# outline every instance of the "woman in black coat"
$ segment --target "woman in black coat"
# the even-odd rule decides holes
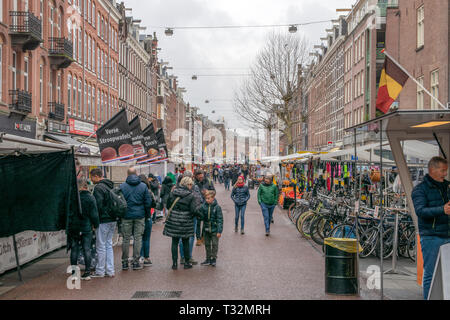
[[[163,233],[164,235],[172,238],[172,248],[171,246],[173,264],[172,269],[175,270],[178,268],[178,245],[182,239],[185,261],[184,268],[188,269],[192,268],[190,253],[189,238],[194,236],[194,216],[201,216],[197,209],[198,205],[197,201],[192,192],[192,189],[194,185],[192,178],[188,177],[184,177],[171,193],[168,198],[167,203],[167,207],[169,210]]]
[[[161,201],[165,209],[168,209],[167,205],[167,201],[169,197],[174,184],[172,180],[169,176],[166,176],[166,177],[162,183],[161,194],[160,193]]]

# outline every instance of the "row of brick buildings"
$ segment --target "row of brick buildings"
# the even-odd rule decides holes
[[[310,53],[315,57],[309,66],[302,66],[302,71],[299,75],[300,83],[296,97],[297,105],[296,118],[301,120],[293,129],[295,150],[327,151],[337,148],[345,149],[353,144],[353,135],[345,133],[345,129],[375,118],[378,114],[376,108],[376,95],[385,57],[381,50],[385,49],[427,89],[445,105],[450,102],[449,91],[450,6],[448,0],[358,0],[346,14],[333,21],[333,26],[329,29],[321,44],[315,47],[320,50]],[[440,108],[420,87],[410,80],[406,85],[399,98],[391,108],[395,109],[436,109]],[[373,133],[366,133],[357,136],[357,143],[367,143],[374,139]],[[287,147],[281,147],[283,155],[287,153]]]
[[[183,98],[184,88],[179,88],[176,77],[168,75],[168,63],[158,60],[158,40],[156,34],[144,33],[139,21],[129,15],[129,9],[114,0],[3,0],[0,4],[0,131],[33,139],[65,142],[74,140],[83,141],[124,107],[130,118],[140,115],[142,129],[152,122],[156,129],[163,128],[166,134],[169,151],[177,143],[170,140],[170,134],[178,128],[186,128],[188,107]],[[87,143],[95,144],[95,138],[90,138]]]

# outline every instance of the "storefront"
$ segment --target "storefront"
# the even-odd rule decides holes
[[[0,115],[0,131],[8,134],[15,135],[27,138],[34,139],[36,138],[36,120],[25,119],[20,115],[11,113],[11,116],[5,115]]]

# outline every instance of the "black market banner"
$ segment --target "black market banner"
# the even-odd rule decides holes
[[[145,150],[144,143],[144,138],[143,133],[141,128],[139,116],[136,116],[129,124],[130,132],[131,134],[132,144],[134,151],[134,156],[131,158],[123,160],[120,161],[122,162],[129,162],[147,157],[147,154]]]
[[[159,129],[156,133],[156,135],[158,142],[158,147],[159,153],[163,161],[164,160],[168,159],[168,152],[163,129]]]
[[[155,132],[153,124],[152,123],[143,130],[143,141],[146,154],[146,157],[141,159],[136,163],[139,164],[143,164],[148,162],[157,160],[161,158],[159,154],[158,147],[158,141]]]
[[[108,163],[118,160],[127,159],[134,156],[134,151],[131,133],[125,109],[123,109],[119,112],[99,129],[97,131],[97,140],[100,148],[102,163]]]
[[[74,154],[68,151],[51,153],[31,154],[17,156],[13,155],[0,158],[0,193],[2,201],[0,208],[0,238],[5,238],[25,231],[46,232],[58,232],[66,229],[70,217],[79,214],[78,197]],[[38,235],[32,239],[38,241]]]

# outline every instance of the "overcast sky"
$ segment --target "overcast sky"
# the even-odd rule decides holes
[[[268,34],[274,30],[284,30],[288,33],[287,28],[261,28],[190,30],[175,30],[172,37],[165,36],[164,27],[244,25],[290,24],[335,19],[338,15],[335,8],[350,8],[357,0],[152,0],[148,1],[138,0],[125,0],[126,7],[132,8],[133,18],[142,20],[141,25],[147,27],[146,34],[156,32],[160,46],[159,58],[169,62],[173,68],[172,73],[178,77],[180,87],[186,87],[185,101],[200,108],[202,113],[215,121],[224,115],[228,128],[241,128],[246,127],[233,112],[232,101],[235,89],[239,86],[242,76],[234,77],[213,77],[200,75],[246,74],[250,65],[263,45]],[[298,36],[305,35],[312,44],[320,44],[320,38],[326,34],[325,30],[331,26],[331,22],[307,26],[299,27]],[[197,82],[190,79],[193,74],[199,75]],[[210,104],[206,104],[204,100],[211,100]]]

